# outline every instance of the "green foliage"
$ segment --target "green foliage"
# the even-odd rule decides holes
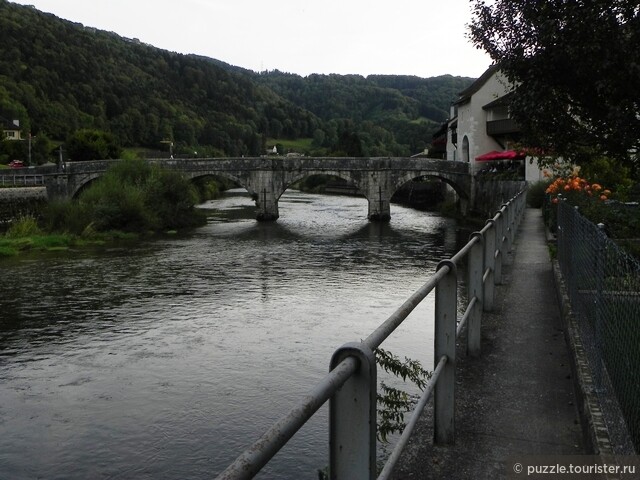
[[[0,164],[6,164],[12,160],[17,159],[23,161],[25,165],[29,165],[29,145],[27,141],[19,141],[0,139]],[[32,138],[31,143],[31,165],[37,165],[45,163],[50,160],[52,144],[48,137],[44,133]]]
[[[87,188],[78,201],[52,202],[45,211],[45,225],[49,231],[64,231],[80,235],[90,236],[97,232],[107,232],[111,231],[134,232],[161,231],[185,228],[201,225],[205,220],[204,216],[194,208],[198,200],[197,192],[194,186],[178,173],[154,167],[141,160],[124,160],[114,165],[100,178]]]
[[[405,155],[422,150],[431,140],[430,135],[446,117],[451,100],[470,83],[471,79],[446,76],[428,80],[416,77],[313,75],[306,78],[275,72],[258,74],[208,58],[165,51],[111,33],[83,27],[29,7],[0,0],[0,114],[20,119],[24,131],[30,127],[35,135],[45,134],[55,139],[66,139],[79,128],[111,133],[122,147],[141,146],[156,150],[161,149],[160,141],[173,141],[175,154],[218,156],[260,155],[264,153],[264,138],[275,138],[279,141],[314,138],[313,152],[323,154],[344,149],[338,147],[339,136],[346,131],[358,136],[363,155]],[[98,149],[84,155],[71,157],[115,158],[114,154]]]
[[[116,140],[110,133],[92,129],[80,129],[71,134],[66,143],[67,153],[70,159],[74,161],[98,160],[107,159],[116,159],[120,157],[121,150]]]
[[[587,178],[592,182],[601,184],[606,186],[616,193],[617,200],[626,200],[633,184],[630,169],[611,158],[600,155],[592,155],[590,159],[582,164],[580,174]]]
[[[329,124],[313,131],[313,147],[328,149],[333,155],[348,154],[358,156],[360,149],[365,156],[405,155],[423,150],[430,142],[432,136],[449,114],[449,107],[452,99],[473,81],[468,78],[445,76],[425,79],[412,76],[370,76],[366,78],[358,75],[312,75],[305,77],[276,71],[260,73],[257,79],[280,95],[310,111]],[[354,148],[353,136],[357,136],[360,146]]]
[[[88,188],[81,196],[78,202],[79,207],[82,211],[86,209],[89,213],[90,222],[85,227],[90,224],[98,231],[116,230],[142,232],[153,229],[151,227],[154,223],[154,218],[150,211],[146,208],[145,199],[144,184],[126,183],[115,175],[106,175]]]
[[[196,189],[198,196],[198,203],[202,203],[208,200],[219,198],[224,191],[235,186],[235,185],[232,181],[218,177],[202,177],[193,181],[193,184]]]
[[[539,181],[529,186],[527,192],[527,202],[530,207],[535,208],[541,208],[544,203],[546,194],[545,192],[547,188],[551,183],[548,179],[548,181]]]
[[[378,423],[377,436],[380,441],[385,442],[390,434],[401,432],[404,428],[404,415],[411,411],[418,399],[402,390],[389,386],[381,382],[381,393],[377,395],[378,409]],[[423,368],[420,362],[407,358],[403,361],[391,353],[381,348],[377,348],[375,352],[377,365],[385,371],[414,384],[421,390],[423,390],[432,374]]]
[[[202,223],[202,216],[196,215],[197,211],[194,208],[199,199],[196,188],[185,178],[175,172],[157,168],[153,168],[145,189],[144,203],[149,207],[153,207],[153,221],[150,226],[155,230],[165,230],[192,227]]]
[[[377,439],[387,444],[389,435],[400,432],[405,428],[404,417],[405,413],[410,412],[418,400],[406,392],[381,383],[380,392],[377,397],[378,410]],[[432,374],[424,369],[419,362],[405,357],[404,362],[390,352],[380,348],[374,350],[377,365],[385,371],[403,379],[404,381],[408,380],[423,390]],[[329,480],[329,467],[317,470],[318,480]],[[384,466],[378,461],[378,474]]]
[[[6,234],[6,238],[19,238],[31,236],[35,235],[39,235],[41,231],[38,225],[37,219],[31,215],[18,218],[16,221],[12,222]]]
[[[92,222],[91,212],[87,205],[76,202],[68,201],[52,201],[47,204],[43,212],[43,219],[42,221],[44,230],[51,232],[66,232],[79,235],[83,233]]]
[[[509,109],[522,128],[525,142],[579,163],[596,152],[609,155],[632,170],[632,175],[637,179],[640,174],[636,154],[640,140],[640,107],[636,85],[640,84],[640,13],[637,0],[531,2],[527,0],[474,0],[474,18],[470,27],[470,37],[476,46],[485,50],[514,86]]]

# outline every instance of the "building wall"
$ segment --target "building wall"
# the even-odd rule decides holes
[[[486,134],[487,113],[482,107],[502,96],[508,92],[507,82],[501,72],[494,74],[471,96],[469,102],[457,105],[457,119],[458,123],[457,130],[457,148],[451,141],[451,131],[448,132],[447,160],[467,161],[467,156],[472,166],[472,171],[476,171],[480,167],[476,167],[475,157],[493,150],[502,150],[500,144]],[[468,154],[463,149],[465,135],[468,140]]]
[[[499,72],[493,76],[473,95],[469,104],[465,105],[467,111],[463,123],[459,119],[458,129],[458,135],[468,135],[470,144],[469,151],[469,155],[472,167],[472,171],[476,171],[481,165],[476,165],[475,157],[493,150],[500,150],[503,148],[494,139],[486,134],[487,113],[482,107],[502,96],[508,92],[507,82]]]
[[[525,160],[525,180],[530,183],[535,183],[545,179],[543,172],[539,167],[537,158],[533,157],[527,157]]]

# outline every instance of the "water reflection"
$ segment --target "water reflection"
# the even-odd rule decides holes
[[[0,477],[64,479],[107,478],[212,478],[305,394],[326,371],[332,350],[345,342],[364,338],[425,280],[441,257],[456,250],[454,223],[429,213],[414,211],[393,205],[390,224],[368,223],[364,199],[310,195],[288,192],[280,200],[280,219],[274,223],[255,222],[255,208],[247,195],[232,194],[205,206],[211,213],[208,225],[188,235],[146,241],[131,247],[79,251],[1,261],[4,280],[0,300],[0,452]],[[316,479],[315,470],[326,464],[326,411],[321,411],[269,465],[262,478]],[[385,346],[430,364],[431,322],[427,302]]]

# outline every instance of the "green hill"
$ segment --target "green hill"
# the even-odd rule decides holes
[[[64,142],[75,130],[88,128],[110,132],[124,147],[162,148],[162,141],[173,141],[179,149],[211,155],[255,155],[263,153],[268,139],[314,139],[310,143],[318,152],[375,155],[410,154],[427,145],[437,124],[445,118],[449,103],[472,79],[448,77],[421,79],[416,77],[312,75],[306,78],[278,72],[260,74],[205,57],[179,54],[61,19],[28,6],[23,6],[0,0],[0,117],[20,119],[23,130]]]

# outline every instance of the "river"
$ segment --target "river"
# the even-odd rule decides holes
[[[312,195],[289,190],[280,200],[280,219],[273,223],[256,223],[253,202],[237,189],[202,206],[209,210],[209,224],[188,234],[146,240],[131,246],[81,250],[0,260],[0,478],[8,480],[35,479],[201,479],[214,477],[286,412],[327,372],[331,354],[341,343],[363,339],[427,279],[440,259],[456,251],[456,223],[433,213],[392,205],[390,224],[368,223],[366,201],[362,198]],[[326,405],[270,463],[258,478],[317,479],[316,470],[327,465],[327,409]],[[382,346],[401,356],[409,356],[432,368],[432,297]]]

